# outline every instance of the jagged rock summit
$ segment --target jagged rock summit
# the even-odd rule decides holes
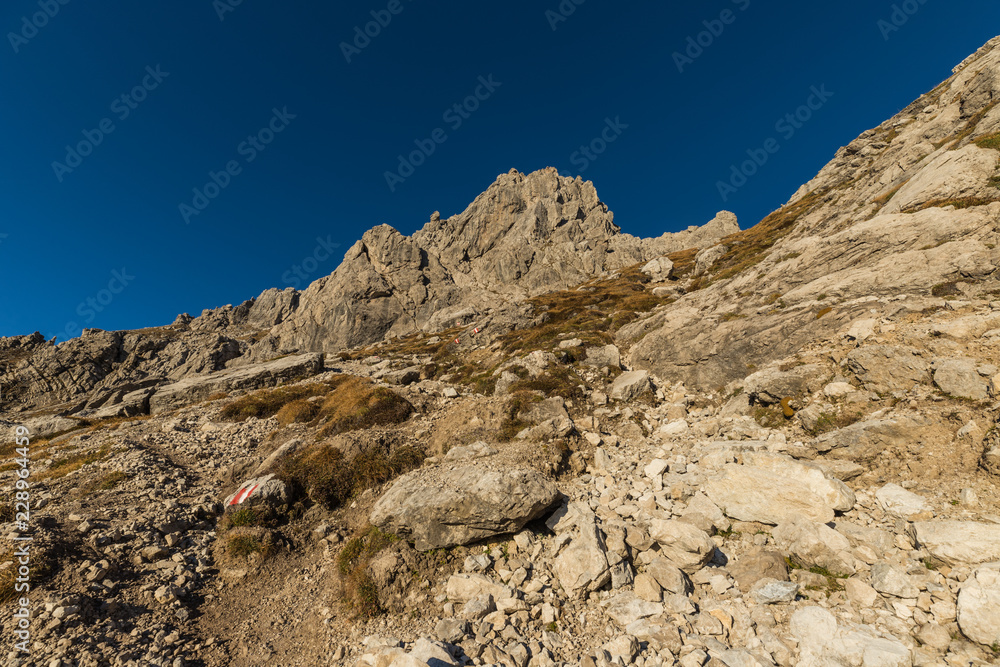
[[[454,321],[485,313],[501,303],[517,301],[536,294],[570,287],[615,270],[718,239],[739,230],[735,215],[724,211],[705,226],[646,240],[622,233],[591,182],[560,176],[553,167],[525,175],[513,170],[497,178],[464,212],[443,220],[437,214],[410,238],[384,224],[368,231],[346,254],[343,262],[332,275],[317,281],[301,294],[298,310],[273,330],[277,348],[332,352],[419,330],[433,331],[447,328]]]

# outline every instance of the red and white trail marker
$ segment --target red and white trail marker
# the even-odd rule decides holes
[[[259,484],[253,484],[244,487],[238,491],[228,505],[238,505],[243,502],[258,488]]]

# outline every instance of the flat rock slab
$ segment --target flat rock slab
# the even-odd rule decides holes
[[[831,665],[862,665],[874,667],[910,667],[913,663],[909,648],[898,640],[879,637],[871,626],[846,624],[841,625],[830,611],[816,606],[809,606],[795,610],[790,622],[791,635],[798,641],[801,654],[796,665],[815,667]]]
[[[829,503],[812,491],[806,483],[758,467],[738,465],[725,465],[719,475],[704,484],[703,489],[710,499],[730,517],[742,521],[754,521],[774,525],[785,522],[797,516],[802,516],[818,523],[826,523],[833,520],[834,512]]]
[[[642,600],[631,592],[625,591],[604,603],[605,610],[608,616],[615,620],[623,628],[639,620],[659,615],[664,612],[663,604]]]
[[[1000,524],[965,521],[929,521],[914,523],[918,543],[927,549],[935,557],[948,564],[970,563],[975,564],[1000,560]]]
[[[204,400],[215,393],[231,391],[237,389],[256,389],[275,386],[280,383],[309,377],[322,372],[324,365],[323,354],[311,353],[286,357],[269,362],[187,377],[176,383],[162,387],[149,399],[150,414],[158,414]]]
[[[556,486],[539,472],[532,469],[489,470],[466,464],[449,470],[425,468],[404,475],[377,501],[369,518],[373,525],[412,540],[419,551],[463,545],[497,535],[517,532],[528,522],[541,516],[554,505],[559,495]]]

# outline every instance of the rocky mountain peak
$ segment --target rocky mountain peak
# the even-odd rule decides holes
[[[456,319],[479,319],[501,306],[549,291],[563,289],[625,267],[734,233],[739,230],[734,214],[725,211],[707,225],[653,239],[641,239],[622,233],[607,205],[600,200],[592,182],[560,176],[553,167],[526,174],[513,170],[500,176],[461,213],[444,219],[437,215],[409,238],[386,224],[371,229],[346,253],[344,261],[332,275],[316,282],[302,293],[298,310],[273,330],[265,345],[279,351],[308,350],[329,352],[419,330],[437,331]]]

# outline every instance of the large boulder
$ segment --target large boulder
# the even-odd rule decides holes
[[[279,506],[287,503],[289,498],[286,485],[272,474],[268,474],[245,481],[238,489],[227,497],[224,502],[225,511],[229,512],[244,507],[260,504],[274,506]]]
[[[581,363],[591,366],[600,367],[609,367],[617,369],[621,367],[621,356],[619,348],[612,344],[601,347],[590,347],[586,349],[586,357]]]
[[[514,593],[511,588],[494,582],[485,575],[473,573],[460,573],[451,576],[446,585],[446,593],[449,600],[462,603],[479,598],[485,598],[491,596],[495,599],[508,598],[512,597]]]
[[[519,531],[528,522],[539,517],[552,507],[559,495],[555,485],[536,470],[524,468],[501,470],[486,470],[468,464],[448,470],[427,468],[417,470],[400,477],[376,503],[370,515],[370,522],[374,525],[412,540],[418,550],[424,551],[466,544],[497,535]]]
[[[723,467],[717,476],[705,482],[703,489],[710,499],[730,517],[742,521],[754,521],[774,525],[787,521],[800,515],[818,523],[826,523],[833,520],[834,512],[829,502],[812,491],[804,481],[792,478],[758,467],[730,464]]]
[[[773,533],[775,542],[789,553],[802,566],[823,568],[836,575],[849,575],[855,573],[854,558],[850,551],[850,542],[846,537],[822,523],[815,523],[799,516],[777,526]]]
[[[612,385],[609,396],[613,399],[623,401],[630,401],[647,391],[651,390],[652,386],[649,373],[643,370],[637,370],[623,373],[617,378]]]
[[[612,577],[604,533],[598,525],[596,516],[584,504],[572,503],[557,522],[550,522],[550,526],[559,534],[572,530],[570,543],[560,551],[553,564],[553,570],[562,588],[568,595],[581,597],[608,584]]]
[[[845,512],[853,508],[856,501],[855,493],[843,482],[819,466],[799,461],[783,455],[767,452],[749,452],[744,455],[744,462],[799,481],[836,511]]]
[[[680,569],[690,574],[695,572],[703,567],[710,561],[714,554],[716,546],[714,542],[706,532],[687,522],[678,520],[655,520],[650,523],[649,532],[650,537],[658,543],[662,554]]]
[[[876,500],[885,511],[900,518],[908,518],[929,509],[927,502],[924,498],[893,483],[889,483],[878,489],[875,494]]]
[[[835,450],[842,456],[854,459],[862,458],[873,450],[910,441],[914,429],[918,427],[918,423],[913,419],[903,417],[895,419],[873,419],[861,421],[842,428],[822,434],[811,443],[811,447],[819,454]]]
[[[954,521],[933,521],[915,522],[914,526],[918,543],[929,551],[935,558],[952,565],[964,563],[975,564],[1000,560],[1000,525],[992,523]]]
[[[1000,643],[1000,561],[980,566],[963,584],[957,600],[957,615],[959,627],[966,636],[979,643],[990,646]]]

